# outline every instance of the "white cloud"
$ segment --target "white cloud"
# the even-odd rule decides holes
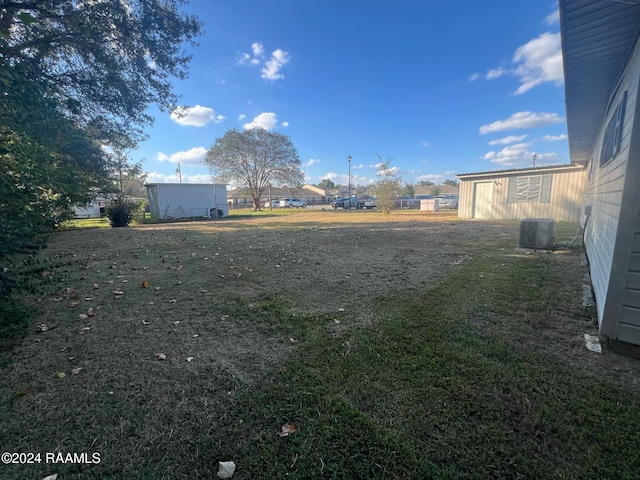
[[[524,134],[526,135],[514,136],[509,136],[499,139],[493,140],[488,142],[489,145],[506,145],[519,142],[522,142],[528,135]]]
[[[289,122],[285,121],[281,123],[281,126],[286,128],[287,127],[289,126]]]
[[[521,84],[515,93],[521,94],[544,82],[552,82],[557,85],[562,85],[564,80],[560,33],[547,33],[540,34],[538,37],[519,47],[514,54],[513,61],[516,65],[514,72],[520,79]]]
[[[416,182],[425,181],[430,181],[434,183],[437,183],[445,179],[445,176],[438,174],[426,174],[416,177]]]
[[[486,75],[486,79],[488,80],[492,80],[500,77],[508,73],[508,71],[500,67],[501,68],[493,69],[489,70]]]
[[[468,80],[472,82],[477,80],[480,79],[481,75],[478,73],[474,73],[468,77]]]
[[[524,143],[509,146],[498,152],[489,152],[484,155],[483,159],[488,160],[502,167],[517,167],[524,168],[531,167],[533,163],[533,158],[534,152],[528,150],[532,143]],[[536,166],[553,165],[563,163],[559,154],[555,153],[538,153],[536,156]]]
[[[217,124],[220,123],[226,119],[226,117],[222,115],[217,115],[214,122]]]
[[[352,165],[351,168],[353,170],[357,169],[361,169],[365,168],[365,165],[364,164],[360,164],[358,165]]]
[[[479,134],[485,134],[493,132],[520,129],[541,127],[563,122],[564,118],[560,117],[555,113],[548,113],[544,112],[536,113],[528,111],[514,113],[509,119],[499,120],[487,125],[482,125],[479,130]]]
[[[180,183],[180,177],[177,172],[173,174],[167,174],[156,172],[147,172],[146,183]],[[207,174],[193,174],[193,175],[182,173],[182,183],[212,183],[212,176]]]
[[[238,117],[239,120],[244,120],[247,116],[244,114],[240,114]]]
[[[426,141],[422,141],[421,144],[423,147],[427,147],[431,145],[430,144],[429,142],[425,140]]]
[[[378,168],[378,172],[376,172],[376,175],[379,176],[400,175],[400,168],[396,166],[393,166],[389,168],[383,169],[384,163],[380,163],[376,165],[376,168]]]
[[[264,49],[262,44],[258,42],[254,42],[251,46],[252,52],[255,58],[256,57],[263,57],[264,55]]]
[[[289,54],[281,49],[278,49],[272,52],[271,57],[264,65],[261,71],[261,77],[266,79],[273,80],[282,79],[285,77],[279,72],[285,64],[289,62],[290,58]]]
[[[550,14],[545,18],[545,24],[549,25],[550,26],[555,25],[559,23],[559,8],[558,10],[556,6],[556,10]]]
[[[344,185],[348,185],[348,174],[341,174],[330,172],[320,177],[320,179],[327,179],[331,180],[336,184]],[[361,176],[352,174],[352,185],[369,185],[375,183],[376,180],[365,176]]]
[[[311,158],[306,162],[301,165],[304,167],[309,167],[320,162],[320,160],[315,159]]]
[[[182,125],[200,127],[204,126],[215,119],[215,111],[211,108],[198,105],[192,107],[178,107],[170,115],[171,119]]]
[[[566,134],[562,134],[560,135],[554,135],[556,136],[550,135],[545,135],[543,138],[544,141],[560,141],[568,139]]]
[[[189,150],[177,152],[170,155],[161,152],[157,152],[156,159],[162,162],[167,161],[173,163],[181,163],[181,165],[204,165],[204,159],[207,149],[203,147],[195,147]]]
[[[261,43],[257,42],[253,42],[251,46],[252,55],[244,52],[239,55],[237,62],[238,65],[259,65],[264,57],[264,49]]]
[[[277,117],[275,113],[271,112],[263,112],[257,116],[249,123],[245,123],[242,127],[246,130],[257,128],[262,128],[266,130],[269,130],[274,127],[277,123]]]

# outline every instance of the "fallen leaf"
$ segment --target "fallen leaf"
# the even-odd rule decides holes
[[[125,295],[124,294],[125,292],[121,290],[115,290],[113,293],[117,296]]]
[[[166,355],[163,353],[157,353],[155,354],[158,360],[166,360]]]
[[[179,321],[175,321],[171,323],[174,325],[177,325],[181,322]]]
[[[195,334],[191,337],[195,338],[199,337],[199,334]]]
[[[80,372],[82,368],[80,367],[76,367],[78,368],[75,368],[71,370],[71,374],[76,375],[78,375]]]
[[[142,324],[145,325],[147,325],[151,323],[148,321],[142,320]]]
[[[58,378],[62,378],[66,377],[66,374],[63,372],[59,372],[56,374]]]
[[[283,425],[280,432],[277,434],[282,437],[288,436],[293,433],[297,430],[294,423],[288,423],[284,425]]]
[[[59,297],[55,297],[53,301],[55,302],[59,302],[63,300],[63,298]]]
[[[75,301],[73,302],[71,302],[68,306],[69,308],[73,308],[79,305],[79,302]]]
[[[160,287],[154,287],[155,290],[159,290],[162,288]]]
[[[175,299],[171,299],[173,300],[169,300],[169,303],[176,303],[177,300]]]
[[[93,289],[98,289],[99,287],[99,285],[95,283],[93,285]]]
[[[187,357],[186,360],[187,362],[191,362],[194,358],[195,357]]]
[[[89,317],[93,317],[96,316],[96,312],[93,308],[89,308],[87,312],[87,314]]]
[[[87,297],[86,296],[85,301],[90,301],[94,299],[96,297]]]
[[[58,476],[58,474],[54,474],[43,478],[42,480],[57,480]]]
[[[43,277],[47,277],[51,275],[52,273],[50,271],[46,270],[41,273],[41,274]]]
[[[145,288],[149,288],[150,286],[149,282],[146,280],[142,282],[142,287]]]
[[[86,314],[79,314],[78,317],[80,320],[85,320],[89,318],[90,317]]]
[[[37,326],[36,329],[37,332],[47,332],[45,331],[49,330],[49,326],[48,328],[45,324],[41,324]]]

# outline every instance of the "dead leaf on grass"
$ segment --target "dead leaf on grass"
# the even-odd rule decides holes
[[[157,353],[155,354],[158,360],[166,360],[167,357],[166,356],[164,353]]]
[[[59,378],[62,378],[66,377],[66,374],[63,372],[59,372],[55,375]]]
[[[53,272],[51,272],[47,270],[46,270],[42,272],[41,275],[46,278],[47,277],[53,274],[51,273]]]
[[[150,285],[148,281],[146,280],[145,279],[142,283],[142,288],[146,288],[145,289],[150,287]]]
[[[142,320],[142,324],[145,325],[147,325],[151,323],[148,321]]]
[[[90,301],[94,299],[96,297],[87,297],[86,296],[85,301]]]
[[[99,287],[99,285],[95,283],[93,285],[93,289],[98,289]]]
[[[93,308],[89,308],[87,312],[87,316],[92,317],[96,316],[96,312]]]
[[[169,303],[176,303],[177,301],[176,299],[173,299],[169,300]]]
[[[79,302],[75,301],[73,302],[71,302],[68,306],[69,308],[73,308],[79,305]]]
[[[71,370],[71,374],[76,375],[78,375],[80,372],[82,368],[80,367],[76,367],[78,368],[75,368]]]
[[[118,290],[113,291],[113,293],[117,296],[125,295],[124,294],[125,292],[121,290],[118,289]]]
[[[45,332],[50,329],[49,328],[44,324],[40,324],[36,327],[36,331],[39,332]]]
[[[52,300],[55,302],[59,302],[63,300],[63,298],[59,297],[57,297]]]
[[[57,472],[56,474],[50,475],[46,477],[45,477],[41,480],[57,480],[58,476]]]
[[[85,320],[89,318],[89,315],[85,314],[79,314],[78,317],[80,320]]]
[[[186,361],[189,362],[193,361],[194,357],[188,357],[187,356]]]
[[[281,431],[277,434],[282,437],[288,436],[292,434],[297,430],[294,423],[287,423],[281,427]]]

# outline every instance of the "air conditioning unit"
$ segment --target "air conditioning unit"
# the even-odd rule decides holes
[[[525,248],[546,249],[550,249],[554,247],[554,219],[548,219],[528,218],[521,220],[520,229],[519,246]]]

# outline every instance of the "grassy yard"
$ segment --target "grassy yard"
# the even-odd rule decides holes
[[[583,270],[579,248],[562,248],[550,254],[517,250],[518,222],[463,222],[451,214],[402,213],[386,217],[376,212],[295,211],[285,216],[260,215],[213,222],[141,226],[124,229],[74,229],[59,233],[38,259],[48,271],[20,300],[31,309],[26,336],[7,340],[0,363],[0,443],[3,451],[42,453],[42,464],[0,466],[0,479],[42,478],[57,472],[59,479],[216,479],[218,461],[232,460],[238,465],[233,479],[284,478],[385,479],[637,478],[640,461],[640,364],[605,347],[601,355],[585,350],[582,335],[597,332],[593,309],[582,306]],[[45,452],[101,454],[99,464],[45,464]],[[559,243],[570,241],[577,225],[558,223],[555,237]],[[295,433],[278,436],[284,424],[295,424]]]

